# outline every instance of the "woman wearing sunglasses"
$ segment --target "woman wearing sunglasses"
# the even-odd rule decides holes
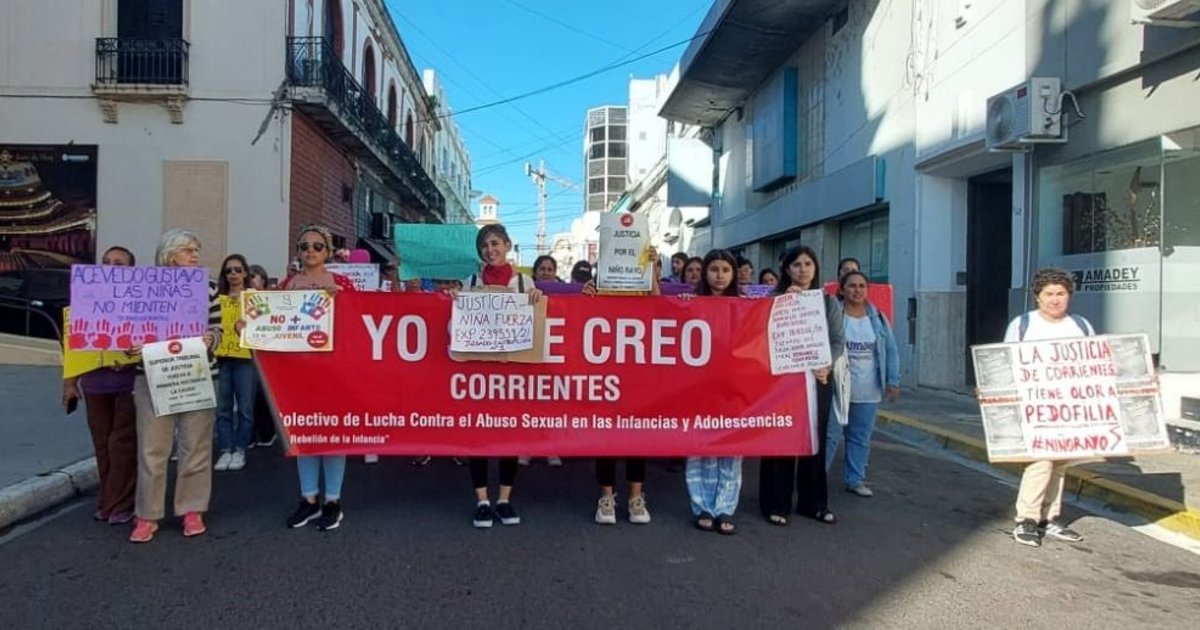
[[[257,377],[255,367],[248,351],[239,350],[237,330],[223,329],[222,343],[217,352],[220,369],[218,376],[218,402],[216,422],[217,446],[220,454],[214,466],[214,471],[241,470],[245,465],[245,452],[251,441],[254,423],[254,405],[257,387]],[[248,288],[249,266],[245,258],[239,254],[232,254],[223,261],[220,276],[217,283],[223,306],[230,301],[237,303],[243,290]]]
[[[317,528],[322,531],[336,529],[341,523],[343,515],[340,503],[341,490],[346,468],[346,455],[336,456],[300,456],[296,457],[302,497],[297,508],[285,523],[290,528],[300,528],[313,521],[317,521]],[[345,276],[328,271],[325,266],[333,252],[331,232],[325,226],[309,225],[301,228],[296,244],[301,269],[280,284],[280,290],[322,289],[335,293],[341,291],[355,291],[353,282]],[[324,473],[324,505],[318,500],[320,489],[320,476]]]

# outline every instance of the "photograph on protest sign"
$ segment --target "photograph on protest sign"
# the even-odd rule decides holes
[[[979,395],[990,461],[1028,461],[1040,459],[1084,459],[1161,451],[1169,448],[1157,382],[1153,377],[1145,335],[1105,335],[971,347],[979,380]],[[1023,444],[1023,452],[1015,452],[1012,434],[1005,428],[1009,413],[995,410],[1012,408],[1014,403]],[[1001,357],[1010,362],[1006,370]],[[1122,378],[1122,369],[1129,378]]]
[[[1015,379],[1013,371],[1013,361],[1010,346],[996,346],[982,347],[977,351],[973,353],[975,368],[976,382],[980,391],[989,392],[993,390],[1007,390],[1015,387]]]
[[[324,290],[291,290],[287,291],[243,291],[241,295],[242,316],[245,323],[241,335],[241,346],[249,349],[282,352],[332,352],[334,343],[334,296]]]
[[[831,366],[832,360],[823,292],[816,290],[797,293],[785,293],[774,298],[768,322],[769,358],[772,374],[789,374],[809,371]]]
[[[380,269],[378,264],[370,263],[327,263],[325,268],[328,272],[342,275],[351,280],[357,291],[380,291],[381,284]]]
[[[66,269],[75,264],[85,264],[96,260],[95,229],[97,218],[97,146],[78,144],[58,145],[0,144],[0,211],[0,241],[5,255],[0,257],[0,272],[28,269]]]
[[[986,407],[982,411],[982,415],[986,439],[990,451],[994,451],[998,454],[1005,456],[1018,456],[1024,453],[1026,448],[1020,415],[1020,407],[1015,405],[995,405]]]
[[[72,318],[68,339],[71,348],[77,350],[98,350],[127,349],[134,345],[201,335],[207,329],[209,300],[209,278],[207,269],[200,267],[138,267],[91,265],[73,265],[70,274],[70,303]]]
[[[146,378],[156,417],[217,407],[212,375],[209,364],[208,350],[201,336],[188,338],[151,343],[143,346],[142,355]]]
[[[617,213],[605,213],[600,215],[599,236],[599,255],[596,267],[597,271],[596,284],[597,289],[609,291],[650,291],[653,283],[654,266],[647,217],[643,214]]]

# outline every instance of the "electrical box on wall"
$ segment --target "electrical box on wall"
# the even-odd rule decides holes
[[[994,151],[1028,151],[1028,145],[1039,143],[1059,143],[1067,141],[1063,133],[1062,114],[1062,92],[1059,78],[1036,77],[991,97],[987,100],[986,143],[988,149]]]

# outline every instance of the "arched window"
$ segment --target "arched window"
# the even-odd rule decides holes
[[[343,56],[343,35],[342,14],[339,0],[325,0],[322,24],[322,36],[331,44],[334,53],[340,61]]]
[[[368,96],[373,103],[376,99],[376,74],[374,52],[371,42],[369,40],[364,44],[363,63],[363,70],[362,83]]]
[[[395,82],[391,81],[389,84],[387,99],[386,110],[387,120],[390,128],[395,129],[397,122],[397,115],[396,92]]]

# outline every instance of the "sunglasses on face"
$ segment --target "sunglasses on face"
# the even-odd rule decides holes
[[[230,267],[225,269],[225,274],[243,274],[245,271],[243,267]]]
[[[303,252],[307,252],[311,249],[316,252],[321,252],[325,250],[326,246],[324,242],[302,242],[297,245],[298,249]]]

